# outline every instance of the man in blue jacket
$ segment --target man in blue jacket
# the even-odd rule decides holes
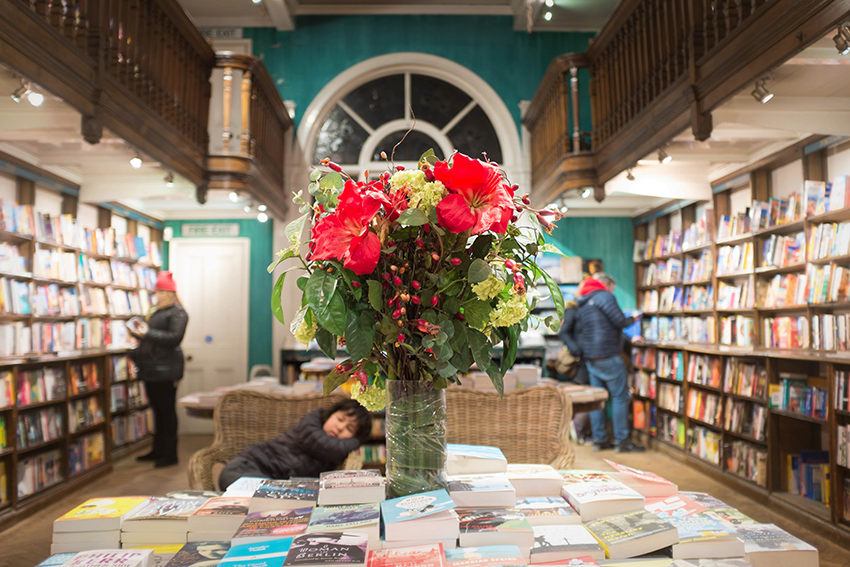
[[[621,356],[623,329],[631,325],[635,319],[624,315],[612,293],[615,287],[615,280],[603,271],[585,279],[579,287],[578,318],[582,331],[579,337],[582,352],[590,377],[590,385],[607,388],[612,406],[614,445],[608,439],[605,408],[591,412],[591,421],[595,451],[614,448],[616,452],[643,452],[645,448],[630,442],[629,407],[631,397],[627,383],[627,372],[625,364]]]

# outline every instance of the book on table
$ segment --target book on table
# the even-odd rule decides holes
[[[733,508],[719,508],[715,509],[709,509],[700,513],[700,515],[712,518],[728,526],[735,527],[742,525],[750,525],[758,523],[738,510]]]
[[[670,497],[646,498],[645,509],[662,517],[682,517],[697,514],[708,510],[708,508],[683,494],[678,494]]]
[[[174,529],[169,531],[157,532],[150,531],[138,532],[121,532],[121,548],[151,545],[158,543],[167,544],[177,544],[181,545],[187,543],[188,539],[188,533],[185,527],[182,529]]]
[[[613,467],[617,472],[611,474],[612,478],[630,487],[647,498],[672,496],[678,493],[678,486],[661,476],[651,471],[645,471],[627,466],[605,459],[606,463]]]
[[[556,561],[568,561],[575,558],[584,557],[590,557],[597,561],[605,558],[605,554],[602,548],[591,533],[583,525],[545,525],[533,527],[533,544],[530,550],[529,563],[533,564]]]
[[[445,550],[445,556],[448,567],[492,567],[521,566],[526,565],[527,559],[521,552],[519,547],[515,545],[491,545],[487,546],[466,547]]]
[[[317,504],[321,506],[327,506],[343,504],[354,504],[380,502],[386,499],[386,480],[377,469],[363,469],[359,470],[339,470],[322,472],[319,477],[319,488]]]
[[[446,447],[447,459],[447,475],[503,473],[507,471],[507,461],[502,451],[497,447],[477,445],[447,443]]]
[[[740,557],[736,558],[704,559],[676,559],[671,562],[668,567],[752,567],[751,563]]]
[[[459,543],[461,547],[468,547],[507,544],[512,544],[527,552],[534,540],[534,536],[531,525],[522,513],[514,509],[490,508],[492,509],[462,509],[457,512],[459,520]]]
[[[819,562],[817,549],[773,524],[740,525],[736,528],[737,536],[743,540],[745,553],[744,558],[755,567],[817,567]]]
[[[710,494],[704,492],[686,491],[680,491],[679,494],[688,498],[692,501],[709,509],[727,509],[732,507]]]
[[[206,503],[210,498],[181,498],[151,497],[149,501],[132,511],[124,520],[121,528],[122,532],[166,532],[172,530],[188,531],[188,517]]]
[[[193,567],[202,565],[205,567],[215,565],[224,557],[231,546],[230,541],[222,541],[208,540],[210,541],[191,542],[184,544],[180,549],[169,561],[166,567]]]
[[[446,567],[445,553],[441,543],[431,543],[419,545],[390,549],[373,550],[368,553],[367,567]]]
[[[380,542],[380,502],[370,503],[333,506],[319,506],[314,509],[306,533],[323,532],[335,532],[358,533],[366,535],[369,539],[370,544]]]
[[[744,542],[737,537],[735,529],[711,518],[698,514],[682,516],[675,516],[664,518],[678,530],[679,542],[672,546],[673,559],[702,559],[744,557]]]
[[[613,481],[582,481],[565,484],[561,490],[561,494],[581,516],[583,523],[599,518],[636,510],[642,510],[645,504],[644,497],[632,489],[619,482]]]
[[[678,531],[673,525],[652,513],[642,509],[621,514],[595,519],[584,524],[598,541],[610,559],[625,559],[653,552],[674,544],[678,542]]]
[[[158,544],[123,546],[121,548],[138,549],[152,549],[152,567],[166,567],[170,561],[185,544],[185,542],[178,544]]]
[[[237,545],[231,545],[222,559],[219,565],[230,567],[282,567],[283,563],[287,557],[293,541],[292,537],[284,537],[268,541]]]
[[[516,492],[514,487],[508,479],[505,473],[490,473],[486,474],[471,474],[448,476],[447,481],[447,489],[451,498],[458,507],[512,508],[515,504],[516,498]]]
[[[231,497],[235,496],[244,497],[252,497],[263,481],[272,480],[264,477],[255,477],[243,476],[238,479],[229,485],[221,495]]]
[[[561,495],[556,497],[538,497],[520,498],[516,499],[515,508],[525,515],[531,525],[581,524],[581,518],[579,515]]]
[[[71,532],[120,530],[123,521],[131,512],[148,501],[148,497],[138,497],[100,497],[87,500],[58,518],[53,524],[53,532]]]
[[[563,476],[551,466],[543,464],[508,464],[506,474],[509,480],[516,490],[516,497],[521,498],[539,496],[560,496],[560,490],[564,482]]]
[[[293,539],[292,546],[283,564],[287,566],[331,567],[338,566],[361,566],[365,565],[368,543],[368,538],[365,534],[344,532],[316,532],[298,536]]]
[[[166,498],[206,499],[214,497],[222,496],[224,492],[210,490],[194,489],[180,489],[176,490],[170,491],[165,494]],[[251,497],[251,494],[247,495]]]
[[[435,540],[430,538],[423,538],[407,540],[381,540],[381,549],[393,549],[416,546],[423,545],[423,542],[428,543],[441,544],[444,550],[457,548],[457,537],[453,538]]]
[[[231,538],[231,545],[241,545],[266,541],[300,534],[306,531],[314,508],[307,508],[284,510],[273,510],[251,513],[247,515]]]
[[[263,480],[251,498],[249,512],[256,512],[268,510],[291,509],[309,507],[315,507],[318,499],[319,481],[315,478],[293,478],[282,480]]]
[[[121,534],[120,530],[105,530],[101,531],[75,532],[54,532],[52,536],[51,553],[67,552],[72,552],[99,549],[116,549],[121,547]]]
[[[65,565],[65,567],[153,567],[152,559],[153,555],[152,550],[148,549],[130,550],[132,549],[103,549],[99,550],[82,551],[78,553],[69,561]]]
[[[229,497],[223,496],[210,499],[188,517],[187,527],[189,532],[229,532],[231,537],[243,522],[249,511],[249,506],[252,499],[245,497]]]
[[[384,528],[384,539],[388,541],[397,540],[423,540],[427,538],[433,540],[457,538],[459,527],[458,517],[454,509],[456,505],[444,488],[391,499],[381,503],[381,515]]]
[[[77,552],[64,552],[62,553],[54,553],[39,563],[34,567],[62,567],[68,563],[73,557],[77,555]]]

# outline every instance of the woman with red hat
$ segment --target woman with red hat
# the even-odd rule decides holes
[[[184,359],[180,346],[188,321],[188,315],[177,297],[177,286],[170,271],[160,271],[155,286],[155,307],[147,319],[147,326],[140,329],[130,328],[130,332],[140,340],[139,345],[131,355],[138,368],[138,377],[142,380],[153,413],[155,430],[152,451],[136,458],[140,461],[153,461],[156,468],[170,466],[178,464],[177,447],[177,432],[176,391],[179,380],[183,377]]]

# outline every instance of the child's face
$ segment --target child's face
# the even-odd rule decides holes
[[[358,424],[355,417],[347,414],[342,410],[338,410],[327,419],[323,425],[323,431],[330,436],[339,439],[346,439],[354,437],[358,428]]]

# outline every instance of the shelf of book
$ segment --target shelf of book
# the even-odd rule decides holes
[[[783,504],[790,507],[795,510],[800,510],[818,520],[831,523],[832,519],[830,509],[822,503],[810,499],[802,496],[785,492],[771,492],[770,496],[770,500],[778,504]]]
[[[770,413],[779,416],[813,423],[824,426],[829,424],[829,420],[790,411],[786,411],[774,408],[770,408]]]

